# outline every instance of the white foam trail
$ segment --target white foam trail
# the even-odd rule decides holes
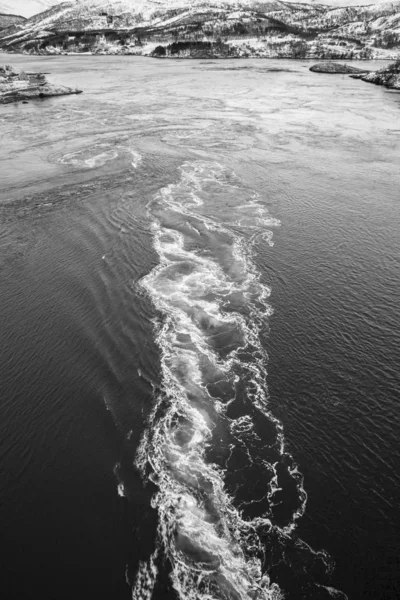
[[[132,157],[132,161],[131,163],[134,168],[137,169],[142,160],[142,156],[135,150],[131,148],[129,148],[129,152],[130,152]]]
[[[226,416],[227,409],[236,399],[238,383],[243,383],[246,401],[268,419],[276,432],[276,460],[289,455],[286,449],[282,425],[269,411],[265,367],[267,357],[260,341],[260,332],[272,310],[268,303],[270,289],[263,283],[252,259],[252,248],[255,240],[266,235],[269,244],[272,234],[269,228],[280,223],[270,218],[258,195],[245,187],[233,172],[216,163],[197,161],[182,165],[180,182],[164,187],[147,209],[152,222],[154,246],[160,263],[140,282],[164,320],[156,326],[156,339],[161,355],[162,390],[156,394],[154,407],[137,453],[136,463],[144,478],[148,476],[159,488],[151,503],[159,515],[157,546],[170,561],[172,584],[181,600],[263,600],[283,598],[277,583],[272,585],[263,567],[264,547],[257,533],[259,527],[272,528],[285,539],[292,534],[300,517],[304,513],[307,497],[303,487],[303,478],[293,461],[290,473],[298,489],[299,505],[285,527],[274,525],[272,511],[251,520],[244,518],[226,488],[224,470],[208,460],[214,437],[225,431],[245,447],[250,464],[254,461],[245,440],[259,441],[250,413],[232,420]],[[134,598],[147,598],[148,582],[156,577],[154,558],[146,565],[141,564],[135,586]],[[265,474],[269,477],[264,494],[273,509],[275,493],[280,489],[277,462],[265,465]],[[217,393],[210,394],[209,386],[216,387]]]
[[[328,591],[329,595],[333,598],[337,599],[338,600],[348,600],[348,596],[342,592],[330,586],[326,586],[318,584],[316,584],[318,588],[319,587],[322,588]]]
[[[94,169],[104,166],[106,163],[114,160],[121,156],[129,155],[133,168],[137,169],[142,160],[142,157],[139,152],[128,145],[106,143],[102,143],[96,145],[63,155],[59,160],[61,164],[76,166],[80,168]]]
[[[115,150],[108,150],[95,155],[88,158],[86,158],[88,151],[86,150],[81,150],[76,152],[67,154],[63,156],[60,160],[61,164],[72,165],[91,169],[103,166],[108,162],[118,157],[118,152]]]
[[[158,569],[156,563],[159,551],[157,548],[156,550],[147,562],[140,561],[136,577],[135,583],[132,588],[132,596],[133,600],[150,600],[152,596],[158,573]]]

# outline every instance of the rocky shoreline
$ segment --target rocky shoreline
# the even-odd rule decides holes
[[[363,70],[349,65],[331,62],[323,62],[313,65],[309,70],[313,72],[329,74],[346,74],[355,79],[360,79],[366,82],[384,86],[389,89],[400,91],[400,59],[387,67],[373,72],[367,70]]]
[[[21,71],[17,71],[12,67],[7,65],[5,66],[0,66],[0,104],[8,104],[16,102],[22,102],[26,103],[33,99],[76,94],[82,93],[82,90],[67,87],[53,84],[48,82],[44,73],[37,73]]]
[[[393,63],[386,68],[368,74],[361,78],[363,81],[383,86],[389,89],[396,90],[400,90],[400,61],[395,61],[397,62]]]
[[[251,58],[324,60],[329,59],[361,62],[365,60],[395,60],[400,56],[400,52],[377,48],[363,48],[349,49],[332,46],[315,45],[311,42],[302,41],[289,37],[283,40],[279,38],[270,40],[250,39],[237,39],[226,42],[206,41],[176,41],[171,40],[165,45],[145,41],[140,45],[133,44],[127,45],[113,41],[109,42],[104,38],[100,37],[87,47],[72,46],[68,48],[50,44],[43,48],[17,49],[24,54],[44,56],[95,55],[102,56],[138,56],[158,58],[181,59],[226,59]],[[2,49],[7,52],[7,48]]]

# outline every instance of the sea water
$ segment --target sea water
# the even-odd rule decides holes
[[[0,110],[1,143],[1,385],[4,533],[7,549],[5,586],[20,598],[39,591],[44,598],[80,597],[215,599],[396,598],[398,581],[399,420],[398,416],[399,300],[399,95],[346,77],[309,73],[307,62],[259,60],[233,61],[177,61],[124,57],[6,57],[9,63],[51,73],[51,80],[84,88],[84,94],[4,107]]]

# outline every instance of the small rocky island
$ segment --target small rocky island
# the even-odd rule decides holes
[[[371,72],[366,69],[361,69],[350,65],[333,62],[329,61],[330,62],[321,62],[311,66],[309,70],[313,72],[333,74],[365,74]]]
[[[11,66],[0,66],[0,104],[7,104],[20,101],[25,102],[37,98],[42,98],[82,93],[82,90],[75,89],[63,86],[53,84],[47,81],[45,74],[21,71],[17,71]]]

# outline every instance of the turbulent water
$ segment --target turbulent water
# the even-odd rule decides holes
[[[257,529],[271,529],[270,515],[273,511],[274,495],[280,488],[277,469],[285,454],[281,426],[268,412],[266,385],[266,356],[259,339],[259,332],[270,313],[268,302],[269,289],[260,283],[260,275],[250,260],[251,248],[259,235],[270,235],[269,227],[276,222],[267,216],[255,192],[245,187],[232,171],[214,162],[196,161],[183,164],[179,182],[162,189],[149,209],[160,264],[142,281],[155,305],[165,318],[157,328],[157,341],[161,350],[163,391],[159,395],[139,452],[138,463],[145,477],[148,463],[153,471],[150,475],[160,489],[152,503],[159,509],[159,542],[171,561],[174,585],[181,598],[203,597],[234,598],[278,597],[277,589],[262,572],[263,547],[257,535]],[[225,488],[226,471],[238,464],[251,480],[255,476],[264,478],[264,497],[248,501],[266,504],[259,518],[246,520],[236,507],[239,499]],[[266,450],[255,425],[257,415],[267,417],[267,424],[274,430]],[[288,520],[286,528],[290,531],[301,507]],[[143,595],[141,573],[134,595]],[[217,446],[219,464],[211,462]],[[240,231],[252,233],[248,240]],[[261,445],[261,457],[255,453]],[[304,490],[298,494],[304,502]]]
[[[7,61],[49,71],[58,82],[80,85],[86,94],[1,109],[1,246],[2,406],[4,538],[8,546],[7,584],[20,599],[38,590],[44,598],[91,597],[219,600],[397,598],[399,453],[398,448],[398,298],[400,210],[398,204],[399,96],[345,77],[311,74],[306,63],[291,61],[202,62],[156,61],[123,57],[31,58],[14,56]],[[18,577],[27,570],[29,583]]]

